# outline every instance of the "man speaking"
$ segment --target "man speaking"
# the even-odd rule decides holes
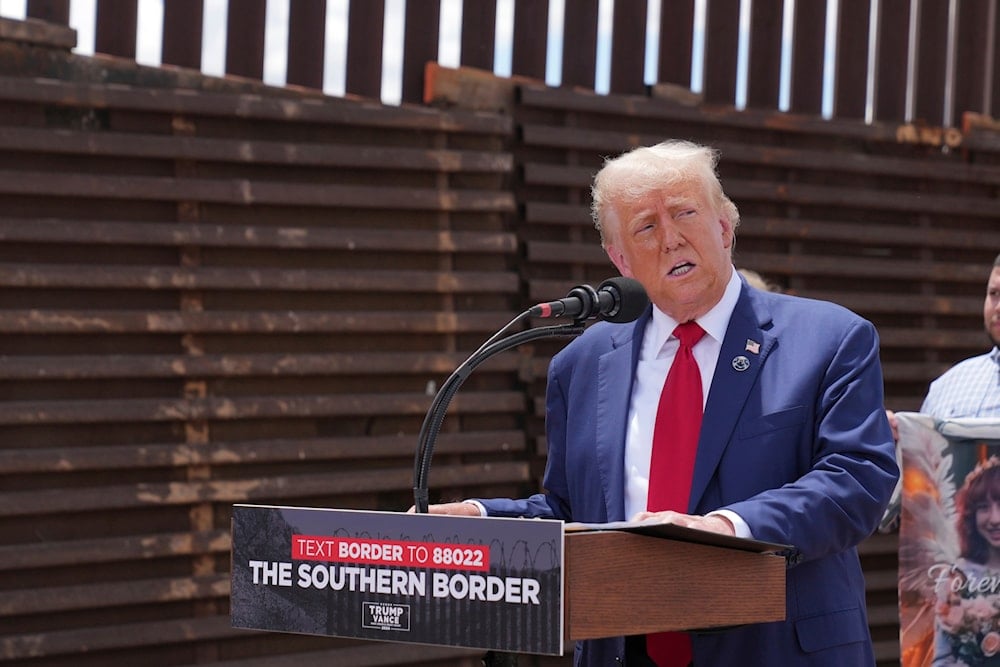
[[[543,492],[526,499],[488,499],[430,506],[431,513],[550,518],[589,523],[652,518],[684,526],[793,546],[786,581],[786,620],[701,633],[665,633],[579,642],[574,663],[595,667],[647,665],[694,667],[798,666],[857,667],[874,664],[857,545],[876,529],[898,477],[892,435],[883,406],[883,387],[877,334],[872,324],[838,305],[758,290],[744,283],[730,260],[740,215],[717,180],[715,150],[686,142],[672,141],[631,151],[606,163],[593,182],[593,214],[607,254],[622,275],[639,280],[653,304],[634,324],[596,323],[553,358],[549,368],[546,401],[547,460]]]

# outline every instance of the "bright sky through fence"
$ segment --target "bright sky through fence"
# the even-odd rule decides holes
[[[323,89],[327,94],[341,96],[345,90],[348,0],[327,0],[324,76]],[[388,104],[398,104],[401,97],[403,22],[406,0],[385,0],[382,101]],[[289,0],[267,0],[263,81],[280,87],[286,81]],[[223,76],[225,69],[225,37],[228,5],[239,0],[204,0],[202,71],[211,76]],[[137,63],[156,66],[161,63],[163,0],[138,0]],[[457,67],[460,61],[462,0],[442,0],[438,62],[447,67]],[[611,41],[614,0],[599,0],[597,62],[595,76],[595,91],[606,94],[609,88]],[[510,75],[514,0],[497,0],[495,59],[494,71],[501,76]],[[566,0],[549,0],[548,57],[545,78],[547,84],[555,86],[560,84],[563,14]],[[77,30],[78,42],[76,53],[93,55],[96,18],[96,0],[70,0],[70,26]],[[823,115],[829,118],[832,113],[835,52],[834,42],[839,0],[831,0],[828,5],[823,104]],[[742,109],[746,102],[751,0],[741,0],[736,105]],[[660,0],[649,0],[648,7],[644,78],[648,84],[656,81],[656,46],[659,40]],[[695,0],[695,28],[692,79],[692,90],[700,93],[703,85],[704,31],[707,0]],[[785,5],[779,109],[789,109],[790,54],[792,42],[791,20],[796,0],[788,0]],[[0,0],[0,17],[25,18],[26,0]]]

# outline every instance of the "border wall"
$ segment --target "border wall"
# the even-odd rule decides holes
[[[0,554],[0,662],[42,667],[140,663],[148,665],[477,665],[480,657],[467,651],[245,632],[228,626],[229,514],[233,502],[402,511],[410,505],[415,437],[435,389],[464,357],[526,306],[612,275],[587,214],[589,180],[606,155],[668,137],[692,138],[720,148],[723,184],[742,212],[735,259],[790,293],[834,300],[873,320],[880,331],[888,408],[916,410],[928,381],[957,360],[983,351],[982,297],[987,268],[1000,248],[1000,123],[969,113],[961,128],[938,129],[713,106],[674,94],[602,96],[469,69],[429,69],[426,104],[391,107],[365,100],[328,98],[312,92],[69,54],[60,31],[49,28],[0,42]],[[542,399],[547,361],[558,345],[545,342],[505,353],[477,370],[454,401],[437,447],[429,485],[440,498],[522,494],[537,490],[545,456]],[[879,665],[899,664],[895,535],[877,535],[862,546]],[[520,663],[548,666],[566,661],[524,657]]]

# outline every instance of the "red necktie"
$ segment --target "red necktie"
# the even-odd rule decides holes
[[[672,334],[680,340],[680,345],[663,386],[659,402],[653,437],[647,505],[649,511],[673,510],[687,514],[695,459],[703,412],[701,376],[692,348],[706,332],[694,321],[678,325]],[[690,638],[685,632],[647,634],[647,654],[660,667],[685,667],[692,661]]]

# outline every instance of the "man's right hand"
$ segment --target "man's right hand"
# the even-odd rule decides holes
[[[458,515],[463,516],[472,516],[477,517],[482,516],[478,506],[472,503],[464,502],[451,502],[453,503],[433,504],[428,507],[428,514]],[[415,507],[411,506],[408,512],[415,513]]]

